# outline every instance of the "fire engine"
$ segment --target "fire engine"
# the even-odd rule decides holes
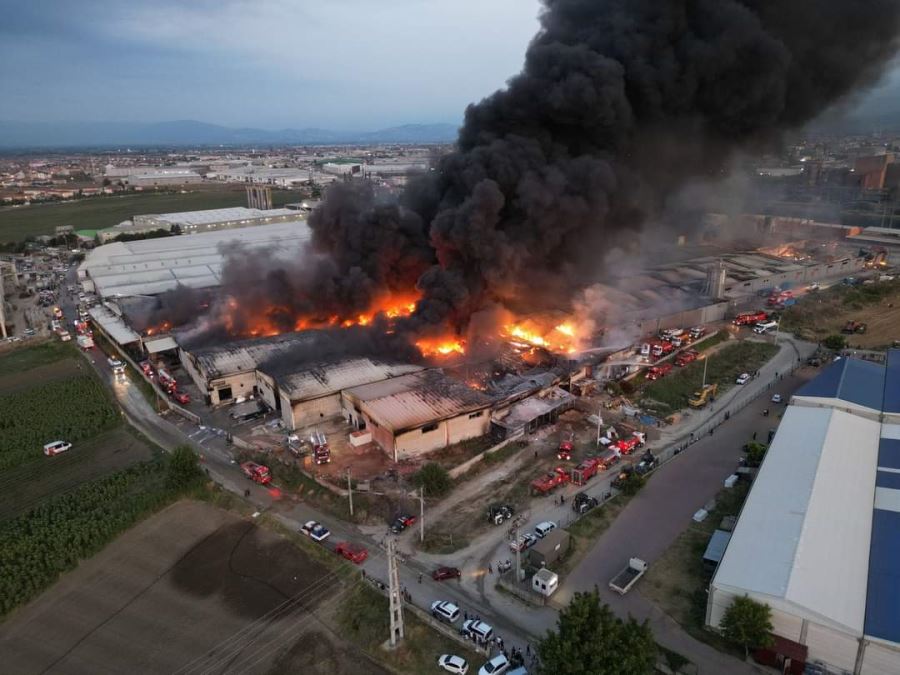
[[[683,367],[694,361],[698,358],[699,354],[696,350],[690,349],[691,350],[686,350],[677,355],[674,360],[674,364],[679,367]]]
[[[669,373],[673,367],[671,363],[667,363],[649,368],[646,374],[646,379],[650,381],[660,379]]]
[[[562,467],[556,467],[554,470],[535,480],[531,484],[532,492],[538,494],[547,494],[560,485],[570,482],[570,474]]]
[[[310,436],[310,440],[312,447],[312,455],[314,460],[317,465],[326,464],[331,462],[330,448],[325,435],[316,429]]]
[[[773,291],[767,299],[767,306],[772,307],[782,308],[795,302],[793,292],[789,290],[784,291]]]
[[[644,434],[635,431],[631,436],[623,438],[614,443],[610,447],[623,455],[628,455],[635,449],[643,446],[645,438]]]
[[[758,311],[756,312],[747,312],[739,314],[735,317],[732,323],[737,326],[753,325],[758,322],[765,321],[769,318],[765,311]]]
[[[241,469],[246,477],[262,485],[266,485],[270,483],[272,479],[268,467],[257,463],[248,461],[241,464]]]
[[[562,431],[560,438],[557,455],[558,459],[566,461],[571,460],[571,457],[574,445],[574,431],[569,427]]]
[[[651,354],[655,359],[659,359],[670,354],[675,350],[675,346],[671,342],[659,341],[654,341],[651,345]]]

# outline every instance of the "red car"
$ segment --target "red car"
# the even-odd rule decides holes
[[[461,577],[461,572],[458,568],[452,567],[440,567],[432,572],[432,578],[436,581],[440,581],[450,579],[457,579]]]
[[[154,375],[154,371],[152,366],[149,361],[143,361],[139,364],[141,369],[141,370],[147,377],[152,378]]]
[[[416,517],[411,515],[403,514],[399,514],[391,525],[391,531],[396,534],[401,532],[412,525],[416,522]]]
[[[180,404],[187,404],[191,401],[189,395],[176,389],[169,390],[169,395]]]
[[[339,542],[335,548],[335,552],[350,561],[356,564],[361,564],[368,558],[368,550],[362,545],[351,542]]]

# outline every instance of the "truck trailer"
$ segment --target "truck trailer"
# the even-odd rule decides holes
[[[628,565],[615,576],[609,583],[609,588],[614,591],[622,595],[626,594],[645,573],[648,567],[647,563],[641,559],[633,557],[629,560]]]

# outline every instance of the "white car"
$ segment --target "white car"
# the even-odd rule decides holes
[[[501,653],[491,659],[482,666],[479,671],[479,675],[499,675],[506,672],[510,665],[510,663],[507,657]]]
[[[551,531],[557,528],[557,524],[552,521],[545,521],[538,524],[535,528],[535,533],[537,537],[543,539]]]
[[[741,373],[736,380],[736,384],[741,385],[746,384],[751,378],[751,376],[747,373]]]
[[[317,542],[323,541],[330,536],[330,531],[325,527],[316,521],[308,521],[302,526],[301,531],[313,540]]]
[[[781,403],[782,401],[782,397],[781,395],[776,393],[772,396],[771,401],[774,403]]]
[[[72,444],[64,441],[59,440],[48,443],[43,446],[43,451],[46,456],[53,456],[66,451],[72,447]]]
[[[444,654],[439,657],[438,662],[439,667],[448,672],[460,675],[465,675],[468,671],[468,663],[460,656]]]

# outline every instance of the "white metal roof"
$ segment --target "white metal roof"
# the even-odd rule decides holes
[[[749,495],[713,583],[715,587],[758,594],[773,606],[785,606],[788,611],[862,636],[864,627],[874,488],[881,423],[862,416],[827,407],[820,408],[789,406]]]
[[[281,255],[296,255],[306,244],[312,234],[304,221],[291,221],[257,226],[127,242],[117,242],[100,246],[91,251],[79,268],[80,277],[86,274],[94,283],[97,293],[104,297],[132,295],[153,295],[175,288],[179,283],[196,288],[214,287],[220,284],[220,275],[225,255],[221,245],[237,242],[249,249],[275,247]]]
[[[107,335],[118,344],[123,345],[139,341],[141,337],[125,324],[121,317],[117,315],[101,304],[92,308],[88,312],[93,322],[99,326]]]
[[[148,214],[148,217],[180,225],[196,225],[238,221],[245,220],[250,221],[277,217],[292,216],[300,220],[303,216],[296,211],[282,208],[265,210],[243,207],[229,207],[225,208],[158,214]]]
[[[311,364],[303,370],[286,376],[276,377],[280,390],[289,396],[290,400],[295,403],[338,393],[349,388],[381,381],[421,370],[421,366],[409,364],[389,364],[373,361],[367,358],[359,358],[336,363],[318,364]]]
[[[228,344],[193,350],[184,350],[193,355],[202,374],[209,380],[253,371],[261,364],[281,353],[287,352],[300,344],[307,344],[315,340],[316,336],[312,330],[262,338],[257,338],[233,342]]]

